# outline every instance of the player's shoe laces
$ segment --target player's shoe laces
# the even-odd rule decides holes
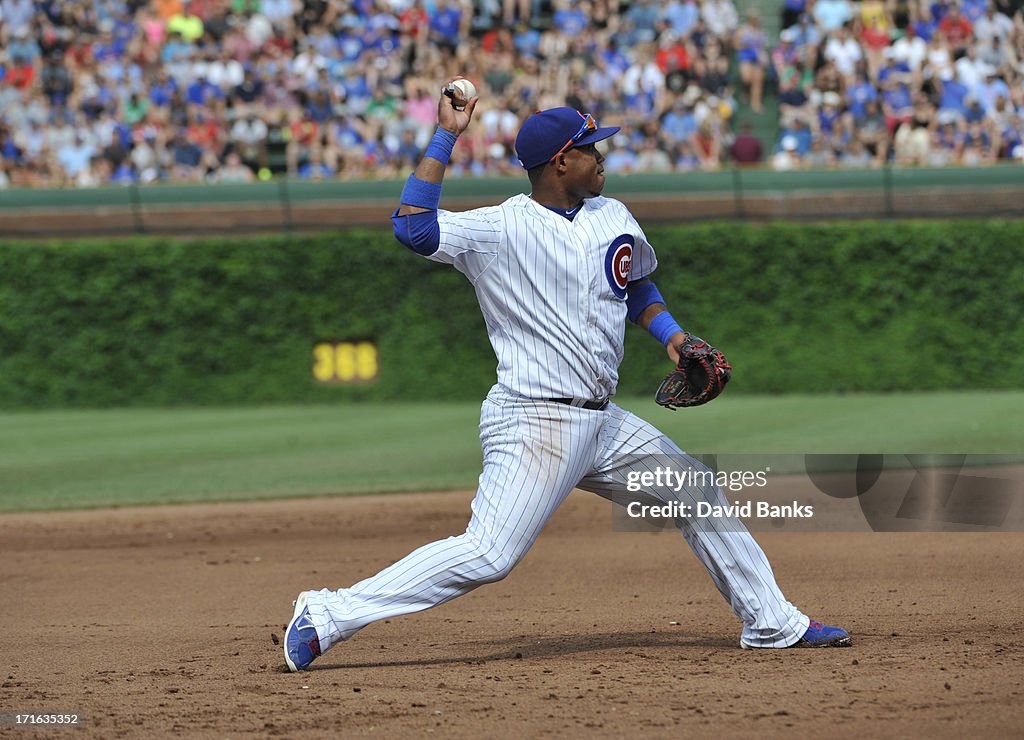
[[[319,639],[306,605],[306,596],[304,592],[296,599],[294,614],[286,629],[283,642],[285,659],[287,666],[291,672],[295,672],[308,669],[313,660],[321,655]]]
[[[809,627],[799,641],[791,647],[848,647],[852,645],[852,638],[846,631],[840,628],[826,625],[810,619]]]

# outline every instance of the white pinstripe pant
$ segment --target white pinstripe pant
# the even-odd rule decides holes
[[[645,469],[637,457],[672,455],[679,460],[685,453],[651,425],[611,403],[603,413],[551,402],[528,400],[495,385],[482,406],[480,429],[485,463],[472,506],[473,515],[465,533],[425,545],[374,576],[343,590],[307,592],[307,602],[323,651],[375,621],[425,610],[507,576],[535,541],[545,524],[575,486],[621,503],[633,499],[622,484],[629,469]],[[681,532],[743,624],[742,641],[753,647],[785,647],[799,640],[810,620],[782,596],[763,551],[738,519],[708,518],[678,520]],[[718,487],[683,490],[647,490],[662,502],[677,499],[692,505],[699,500],[728,504]]]

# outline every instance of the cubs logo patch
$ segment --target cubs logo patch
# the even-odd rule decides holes
[[[631,267],[633,249],[635,242],[633,235],[624,234],[614,239],[608,249],[605,262],[607,280],[615,296],[621,299],[625,298]]]

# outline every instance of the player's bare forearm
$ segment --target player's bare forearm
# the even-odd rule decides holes
[[[438,127],[449,132],[457,137],[468,127],[479,98],[475,96],[467,101],[454,97],[449,97],[442,92],[438,105]],[[440,184],[443,180],[447,164],[426,155],[413,172],[417,179],[430,184]],[[396,215],[401,216],[425,212],[431,209],[402,203]],[[460,75],[452,79],[445,86],[458,79],[463,79]],[[465,108],[456,109],[457,104]]]
[[[641,313],[636,322],[639,327],[647,330],[655,317],[668,309],[663,303],[654,303],[644,309]]]

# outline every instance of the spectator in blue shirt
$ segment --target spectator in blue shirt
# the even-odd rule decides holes
[[[115,38],[112,31],[109,27],[102,31],[98,40],[93,45],[93,55],[97,62],[101,63],[123,57],[126,49],[126,43],[122,40]]]
[[[952,3],[951,0],[937,0],[931,3],[929,7],[930,14],[935,24],[938,24],[945,16],[947,14]]]
[[[186,91],[186,101],[190,104],[202,106],[215,99],[222,99],[225,93],[217,86],[209,82],[204,76],[200,76],[189,85]]]
[[[896,118],[901,118],[909,113],[912,108],[912,100],[909,89],[906,85],[898,82],[893,82],[886,86],[882,96],[883,108],[886,112],[886,114]]]
[[[1000,158],[1012,159],[1015,155],[1014,152],[1020,150],[1024,144],[1024,123],[1020,116],[1016,116],[1016,121],[1011,120],[1006,122],[1002,127],[1000,134],[1001,139],[1000,152]],[[1023,155],[1020,159],[1024,159]]]
[[[341,117],[334,123],[329,132],[329,136],[332,142],[337,146],[343,149],[352,149],[363,144],[365,140],[359,128],[354,125],[347,117]]]
[[[813,13],[818,26],[825,32],[831,32],[843,26],[854,16],[847,0],[817,0],[814,6]]]
[[[946,152],[946,161],[953,161],[962,145],[963,137],[962,132],[958,131],[956,125],[957,120],[955,115],[951,112],[942,112],[937,116],[938,126],[935,142],[938,148]]]
[[[202,150],[187,138],[186,133],[183,129],[177,132],[171,146],[171,156],[173,164],[175,178],[183,180],[195,180],[200,177],[199,166],[202,159]]]
[[[346,107],[352,113],[361,114],[366,108],[372,98],[372,91],[365,75],[355,68],[350,67],[342,83]]]
[[[695,0],[672,0],[661,11],[661,19],[667,22],[672,31],[680,38],[687,37],[700,19],[700,9]]]
[[[324,124],[332,118],[334,113],[332,104],[327,94],[324,90],[317,90],[310,95],[305,107],[305,113],[308,118],[315,121],[319,124]]]
[[[946,81],[935,81],[941,87],[939,107],[939,112],[949,111],[959,115],[964,114],[966,110],[965,99],[969,92],[966,86],[955,76],[951,79]]]
[[[390,30],[385,27],[375,27],[369,29],[362,39],[363,51],[371,51],[380,56],[385,57],[389,55],[394,51],[396,47]],[[459,38],[457,33],[453,43],[459,43]]]
[[[789,27],[793,34],[792,39],[795,46],[799,47],[810,46],[816,46],[821,42],[822,36],[820,31],[814,23],[809,13],[803,13],[800,17],[797,25]]]
[[[161,52],[161,60],[165,65],[184,62],[188,60],[192,50],[192,46],[185,41],[179,33],[174,32],[164,46]]]
[[[395,154],[395,158],[403,167],[407,167],[413,169],[417,166],[422,156],[422,150],[416,143],[416,133],[414,129],[408,128],[403,131],[401,141]]]
[[[932,14],[929,8],[921,8],[916,19],[911,21],[907,28],[912,29],[913,33],[922,39],[927,43],[931,41],[933,35],[937,32],[938,24],[938,20]]]
[[[126,161],[116,166],[110,177],[110,184],[119,185],[131,185],[135,180],[135,174],[130,163]]]
[[[608,47],[601,52],[609,68],[613,73],[621,75],[631,66],[631,62],[614,41],[614,39],[609,43]]]
[[[986,113],[990,113],[995,107],[997,99],[1001,97],[1005,100],[1010,100],[1010,91],[1008,86],[1003,80],[996,76],[997,71],[990,66],[985,69],[985,77],[983,81],[977,85],[975,93],[980,103],[982,108]]]
[[[991,139],[987,131],[981,126],[980,122],[974,122],[969,125],[967,133],[963,136],[963,143],[964,147],[978,146],[986,150],[990,148],[991,144]]]
[[[462,13],[460,8],[449,4],[448,0],[438,0],[436,10],[432,15],[430,21],[431,40],[442,48],[447,49],[454,53],[458,48],[460,40],[460,28]]]
[[[841,99],[838,93],[831,91],[824,92],[822,105],[818,111],[818,126],[819,130],[825,139],[831,143],[834,137],[833,136],[838,130],[839,119],[841,115],[840,108]]]
[[[680,96],[675,102],[672,109],[666,113],[662,119],[661,128],[666,137],[675,142],[686,141],[690,140],[697,131],[698,126],[692,110]]]
[[[610,149],[605,156],[604,167],[608,172],[615,173],[629,173],[634,170],[636,162],[636,154],[630,149],[625,148],[622,143],[612,140]]]
[[[805,119],[799,115],[795,115],[782,128],[778,136],[775,149],[776,153],[786,150],[784,143],[789,144],[792,142],[786,137],[791,137],[796,143],[795,151],[802,157],[807,155],[811,149],[813,137]]]
[[[156,80],[152,83],[150,88],[149,99],[152,104],[159,107],[165,107],[169,105],[172,99],[174,93],[178,88],[177,84],[174,79],[169,77],[165,69],[158,69]]]
[[[11,137],[5,127],[0,126],[0,161],[20,163],[22,159],[22,154],[15,143],[12,136]]]
[[[578,0],[569,0],[568,7],[559,8],[554,14],[553,21],[555,27],[567,36],[572,37],[579,35],[587,28],[589,21],[585,13],[580,9]]]
[[[539,55],[539,49],[542,38],[538,30],[523,23],[517,30],[513,38],[514,47],[519,55],[537,58]]]
[[[877,101],[878,95],[876,88],[867,78],[866,73],[861,69],[857,74],[857,80],[855,84],[848,88],[846,95],[847,106],[849,111],[854,117],[864,116],[866,105],[870,101]]]
[[[659,7],[651,0],[634,0],[625,15],[624,20],[631,22],[635,31],[636,41],[640,43],[649,43],[655,41],[657,34],[656,28],[659,18]]]
[[[364,50],[363,34],[357,32],[348,28],[344,28],[336,37],[337,45],[341,60],[346,63],[352,63],[359,59]]]
[[[882,109],[885,116],[888,133],[892,136],[900,124],[908,122],[913,119],[913,102],[908,86],[893,80],[886,84],[882,96]]]
[[[906,82],[910,80],[911,76],[911,71],[907,62],[900,60],[890,60],[886,64],[878,73],[878,83],[880,87],[884,87],[889,81]]]
[[[14,35],[7,45],[6,49],[8,58],[13,59],[18,58],[35,63],[41,56],[41,49],[35,38],[25,33]]]
[[[326,163],[322,162],[315,162],[307,161],[299,167],[297,174],[300,179],[311,180],[319,180],[332,178],[334,173]]]
[[[805,157],[811,150],[813,142],[813,134],[808,123],[807,119],[802,116],[797,116],[794,122],[795,130],[794,134],[798,143],[797,150],[802,157]]]
[[[964,114],[964,119],[968,124],[979,123],[985,120],[986,116],[986,112],[982,107],[978,98],[974,94],[969,93],[965,100],[967,107]]]
[[[960,5],[961,15],[967,18],[972,24],[980,18],[985,12],[987,6],[992,0],[960,0]]]
[[[112,35],[117,42],[123,46],[120,48],[126,48],[136,34],[138,27],[132,15],[127,11],[117,14],[112,23]]]
[[[88,166],[96,151],[92,146],[85,142],[83,137],[80,133],[75,135],[75,141],[64,146],[57,152],[57,160],[64,170],[67,176],[72,179]]]

